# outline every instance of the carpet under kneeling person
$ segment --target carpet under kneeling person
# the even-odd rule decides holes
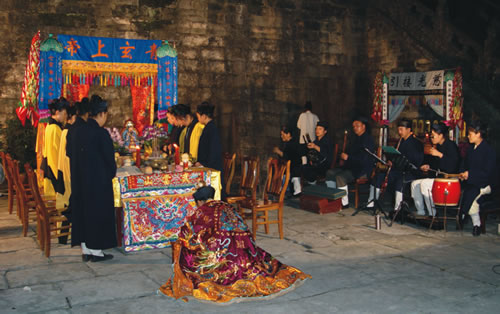
[[[281,263],[265,251],[255,245],[250,230],[241,217],[237,214],[232,206],[224,202],[212,200],[215,190],[211,187],[202,187],[194,195],[198,208],[196,212],[188,218],[172,248],[174,274],[165,284],[160,287],[159,292],[176,299],[180,298],[193,297],[200,301],[207,301],[226,304],[239,301],[269,299],[291,291],[310,276],[295,268]]]

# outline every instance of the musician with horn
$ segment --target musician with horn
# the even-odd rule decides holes
[[[387,162],[390,166],[387,173],[379,173],[375,176],[373,184],[375,184],[370,186],[370,193],[367,207],[373,207],[375,203],[370,201],[379,198],[381,187],[391,187],[395,192],[395,201],[394,210],[396,210],[403,199],[403,191],[404,183],[416,179],[416,175],[415,171],[406,171],[399,168],[396,161],[395,167],[392,166],[392,161]],[[412,129],[412,121],[406,118],[402,118],[397,125],[400,138],[396,148],[412,165],[418,167],[422,164],[424,156],[422,143],[414,136]]]
[[[468,128],[468,139],[471,145],[468,148],[463,162],[461,168],[460,179],[463,180],[463,195],[461,205],[461,214],[462,220],[467,213],[471,216],[473,227],[472,236],[479,236],[481,232],[480,228],[481,224],[479,214],[480,208],[481,196],[491,193],[491,188],[496,182],[496,153],[490,144],[486,142],[487,132],[487,125],[478,121],[473,121]]]
[[[373,152],[375,148],[375,144],[373,138],[368,130],[368,118],[360,116],[355,118],[352,123],[354,135],[345,152],[341,152],[340,159],[344,161],[344,166],[328,170],[326,177],[326,183],[328,187],[338,188],[346,191],[346,195],[342,199],[342,207],[346,209],[349,205],[348,194],[348,183],[354,182],[357,178],[369,178],[374,166],[372,157],[367,153],[365,149]]]
[[[453,174],[457,173],[459,166],[459,153],[457,145],[447,137],[448,127],[442,122],[431,125],[431,141],[433,145],[429,150],[424,149],[424,153],[429,156],[428,160],[419,168],[426,174],[427,178],[415,180],[411,183],[411,193],[417,212],[417,216],[425,216],[425,205],[430,216],[435,216],[436,212],[432,202],[431,201],[432,195],[431,191],[434,183],[434,178],[440,173]]]

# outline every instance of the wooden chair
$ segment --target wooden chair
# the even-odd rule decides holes
[[[239,191],[237,196],[228,196],[226,201],[230,204],[237,204],[237,208],[239,213],[243,215],[242,208],[251,208],[255,205],[256,201],[257,187],[259,180],[259,171],[260,161],[259,157],[251,157],[245,156],[241,158],[241,178]]]
[[[230,195],[231,186],[232,180],[234,176],[235,167],[235,163],[236,153],[235,153],[231,155],[230,153],[226,152],[223,157],[223,169],[224,181],[226,188],[226,195]]]
[[[355,209],[357,209],[359,205],[360,186],[365,185],[370,183],[371,179],[375,176],[376,172],[376,167],[374,167],[370,176],[370,178],[359,178],[355,180],[354,185],[352,189],[349,189],[349,193],[350,192],[354,193],[355,207]],[[377,151],[377,156],[380,158],[382,154],[382,148],[378,146]]]
[[[15,195],[15,190],[13,178],[8,164],[7,159],[8,154],[4,153],[5,152],[0,152],[0,158],[2,158],[2,164],[7,181],[8,187],[8,208],[9,214],[12,214],[13,208],[13,203]]]
[[[67,221],[67,218],[63,215],[55,208],[55,204],[52,206],[47,206],[47,203],[42,199],[35,174],[29,165],[25,163],[25,167],[29,183],[35,199],[37,218],[38,238],[40,243],[40,247],[45,253],[45,257],[50,257],[51,239],[71,235],[71,224],[66,225],[62,225],[62,222]],[[58,223],[61,223],[61,227],[58,227]]]
[[[354,193],[355,209],[357,209],[359,205],[359,198],[360,190],[360,186],[365,185],[370,183],[370,179],[365,177],[361,178],[357,178],[355,181],[352,189],[349,189],[349,192],[353,192]]]
[[[290,161],[281,161],[275,158],[269,158],[267,165],[267,171],[268,171],[265,189],[263,193],[263,200],[252,207],[252,229],[253,239],[255,240],[258,225],[264,225],[266,234],[269,234],[269,224],[278,224],[278,227],[280,239],[283,239],[283,207],[286,189],[287,189],[290,177]],[[269,211],[277,211],[277,216],[276,220],[269,220]]]
[[[31,213],[31,221],[36,221],[36,217],[35,202],[30,188],[25,186],[22,178],[19,171],[19,162],[16,160],[10,160],[11,165],[10,168],[13,174],[14,181],[16,190],[16,195],[18,208],[17,209],[18,216],[22,224],[23,228],[23,236],[27,237],[27,232],[29,227],[30,217]]]

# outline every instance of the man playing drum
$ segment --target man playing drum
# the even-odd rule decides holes
[[[434,182],[434,178],[437,177],[438,172],[453,174],[458,172],[459,164],[459,154],[457,145],[448,139],[448,128],[443,122],[431,125],[431,141],[433,146],[426,154],[430,155],[428,163],[424,163],[420,168],[423,172],[428,174],[429,178],[420,179],[413,181],[411,185],[411,192],[417,211],[417,216],[425,216],[424,202],[430,217],[436,214],[435,209],[431,200],[432,195],[431,192]]]
[[[471,217],[473,224],[473,228],[472,235],[479,236],[481,232],[480,227],[481,223],[479,213],[479,206],[478,199],[483,195],[491,193],[491,188],[494,184],[496,179],[496,155],[495,151],[485,140],[487,136],[487,126],[479,121],[476,121],[471,123],[468,129],[468,138],[471,145],[468,147],[464,161],[461,167],[460,179],[464,180],[463,189],[463,194],[461,206],[462,219],[468,213]]]

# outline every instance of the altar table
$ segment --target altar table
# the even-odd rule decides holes
[[[215,188],[216,192],[215,199],[220,199],[221,184],[219,171],[206,168],[191,168],[181,172],[164,172],[160,173],[132,175],[118,178],[114,185],[115,189],[115,207],[121,206],[122,210],[117,210],[117,221],[118,235],[126,252],[169,247],[177,238],[181,228],[184,224],[187,216],[192,214],[197,207],[192,196],[201,181]]]

